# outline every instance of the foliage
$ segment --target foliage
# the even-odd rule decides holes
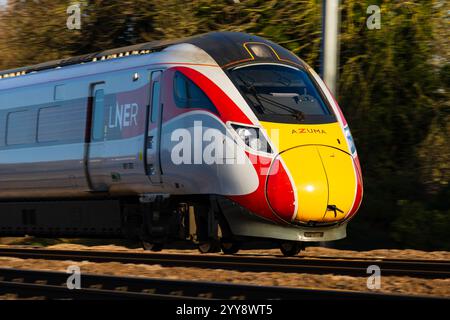
[[[385,235],[383,246],[393,240],[402,245],[425,248],[448,248],[450,241],[448,182],[450,174],[449,60],[450,56],[448,8],[445,1],[434,0],[412,1],[365,1],[347,0],[341,2],[341,41],[338,100],[349,122],[360,155],[365,181],[365,196],[361,211],[354,224],[369,225]],[[9,0],[7,10],[0,10],[0,68],[4,69],[141,42],[187,36],[215,30],[241,31],[263,36],[288,48],[317,69],[319,65],[321,40],[321,0],[249,0],[245,1],[221,0],[140,0],[130,1],[82,0],[82,30],[70,30],[66,28],[66,9],[70,2],[66,0],[27,1]],[[366,26],[366,8],[372,4],[381,5],[381,30],[369,30]]]
[[[407,202],[400,205],[400,212],[397,218],[392,224],[393,236],[398,242],[411,247],[422,249],[438,248],[444,250],[450,250],[450,244],[448,241],[448,232],[450,228],[450,210],[427,210],[424,205],[418,202]]]

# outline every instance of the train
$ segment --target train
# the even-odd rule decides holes
[[[282,46],[258,36],[236,32],[213,32],[181,39],[156,41],[83,55],[0,72],[0,236],[16,236],[116,238],[129,238],[141,241],[144,249],[158,251],[171,241],[193,241],[203,253],[222,251],[233,255],[246,243],[262,240],[277,244],[284,256],[296,255],[309,243],[331,241],[345,238],[347,225],[359,208],[363,193],[362,173],[355,145],[347,122],[333,95],[317,73],[300,58]]]

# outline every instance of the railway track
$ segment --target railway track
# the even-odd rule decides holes
[[[346,300],[350,299],[361,300],[439,300],[443,298],[428,296],[415,296],[373,293],[339,290],[326,290],[299,288],[277,287],[233,284],[212,282],[158,279],[133,277],[122,277],[86,274],[81,275],[81,288],[69,290],[66,284],[69,274],[62,272],[56,272],[0,268],[0,294],[16,294],[18,298],[37,297],[48,299],[69,299],[80,300],[103,299],[118,299],[122,300],[135,299],[165,299],[177,300],[184,299],[207,300],[221,299],[240,300],[266,299],[275,300],[307,299],[311,300],[324,299]]]
[[[102,262],[114,262],[140,264],[156,264],[173,267],[177,266],[235,270],[261,272],[277,272],[323,274],[334,274],[367,277],[367,266],[376,265],[380,267],[382,276],[404,276],[424,278],[443,279],[450,278],[450,260],[412,260],[390,259],[370,259],[325,257],[300,257],[288,258],[236,255],[232,256],[222,255],[204,255],[182,254],[152,253],[118,252],[83,251],[16,248],[0,248],[0,256],[6,256],[27,259],[64,260]]]

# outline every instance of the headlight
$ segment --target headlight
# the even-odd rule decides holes
[[[258,151],[270,153],[272,152],[271,148],[268,142],[265,138],[260,132],[259,128],[243,126],[243,125],[232,124],[233,128],[237,134],[246,145],[252,149]]]

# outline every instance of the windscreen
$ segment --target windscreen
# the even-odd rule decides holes
[[[277,65],[254,65],[237,68],[230,71],[231,77],[235,84],[244,96],[259,119],[264,121],[296,123],[324,123],[335,122],[336,118],[324,101],[322,96],[315,84],[306,71],[292,67]]]

